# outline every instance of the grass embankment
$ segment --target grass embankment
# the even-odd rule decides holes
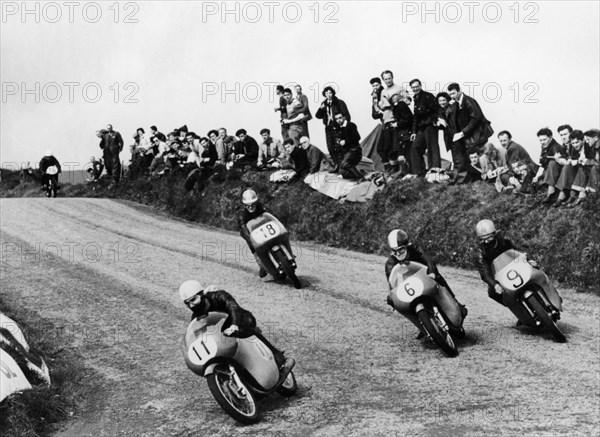
[[[31,349],[43,357],[50,371],[51,386],[36,386],[32,389],[11,395],[0,404],[0,429],[5,436],[45,436],[56,430],[63,421],[76,414],[83,399],[83,387],[81,381],[91,372],[84,367],[82,359],[71,349],[63,348],[68,341],[63,336],[63,330],[48,320],[40,319],[37,314],[21,308],[15,309],[0,301],[0,311],[15,320],[21,329]]]
[[[600,205],[596,197],[574,210],[542,207],[543,191],[527,198],[508,194],[498,194],[490,184],[483,183],[455,186],[429,184],[422,180],[394,183],[378,193],[373,200],[365,204],[339,203],[313,190],[301,182],[280,185],[269,183],[267,173],[233,173],[215,175],[202,193],[186,193],[183,187],[183,175],[172,175],[156,180],[141,179],[123,182],[115,191],[108,191],[102,181],[94,190],[84,185],[66,186],[62,195],[122,198],[157,207],[182,218],[236,231],[236,218],[242,191],[249,187],[255,189],[269,210],[288,226],[294,239],[311,240],[331,246],[371,253],[387,254],[386,237],[390,230],[398,227],[407,230],[413,241],[418,241],[440,264],[474,270],[473,255],[477,243],[473,229],[478,220],[489,217],[509,237],[526,248],[552,278],[581,291],[591,291],[600,295]],[[17,186],[4,195],[28,195],[30,188]]]

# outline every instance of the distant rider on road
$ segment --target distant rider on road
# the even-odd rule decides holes
[[[56,166],[58,168],[58,172],[56,176],[56,183],[58,189],[58,176],[61,172],[61,166],[58,160],[55,158],[50,150],[47,150],[44,155],[39,164],[39,168],[41,173],[41,181],[42,189],[45,189],[48,184],[49,179],[50,175],[47,175],[46,172],[47,169],[52,166]]]
[[[267,274],[259,259],[253,246],[249,231],[247,227],[247,223],[265,213],[265,210],[255,191],[250,189],[244,191],[242,198],[242,202],[244,206],[243,210],[240,211],[238,215],[238,226],[240,230],[240,234],[244,240],[245,240],[259,267],[259,277],[264,278]]]

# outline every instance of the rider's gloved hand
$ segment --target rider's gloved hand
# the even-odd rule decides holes
[[[226,336],[232,336],[235,332],[239,332],[239,327],[236,325],[231,325],[230,327],[223,331],[223,334]]]
[[[539,266],[537,262],[533,260],[528,260],[528,263],[534,268],[539,268]]]
[[[431,272],[433,273],[429,273],[428,276],[435,280],[436,280],[436,276],[435,273]]]
[[[495,290],[497,294],[502,295],[504,291],[503,287],[500,284],[496,283],[494,287],[494,291]]]

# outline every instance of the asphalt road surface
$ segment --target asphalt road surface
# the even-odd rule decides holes
[[[516,327],[513,314],[489,299],[476,273],[441,267],[441,271],[470,312],[464,324],[468,337],[458,343],[459,357],[448,358],[430,342],[414,339],[417,329],[386,305],[385,258],[303,243],[294,245],[304,289],[296,290],[288,283],[264,282],[257,277],[257,267],[239,235],[173,219],[134,204],[100,199],[1,199],[2,299],[37,312],[42,318],[52,320],[69,343],[65,347],[78,348],[91,372],[84,380],[86,397],[78,412],[58,436],[270,435],[361,436],[538,435],[599,436],[600,418],[599,364],[600,298],[560,288],[565,310],[559,325],[569,340],[565,345],[554,342],[550,336]],[[261,403],[262,421],[255,426],[241,426],[223,412],[209,392],[206,381],[186,369],[179,342],[191,314],[178,300],[177,289],[182,281],[193,278],[221,287],[233,294],[242,306],[252,311],[268,337],[297,361],[295,372],[300,387],[297,395],[287,400],[275,394]]]

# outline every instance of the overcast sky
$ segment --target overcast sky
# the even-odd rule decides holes
[[[128,147],[136,128],[157,125],[164,134],[184,124],[202,136],[211,128],[226,127],[231,134],[242,127],[257,139],[261,128],[267,127],[280,136],[273,85],[301,83],[315,113],[324,87],[334,83],[364,138],[376,124],[370,117],[370,78],[390,68],[400,84],[420,77],[426,89],[436,93],[453,80],[463,85],[465,91],[477,99],[496,132],[507,128],[536,160],[540,157],[536,130],[547,125],[554,131],[562,123],[584,130],[600,127],[599,98],[599,2],[562,1],[538,2],[428,2],[424,12],[422,2],[227,2],[225,11],[223,2],[157,2],[79,2],[71,7],[68,2],[28,2],[25,15],[22,2],[2,2],[1,49],[2,96],[0,137],[2,166],[29,161],[37,163],[46,149],[51,149],[60,161],[78,163],[80,169],[91,155],[100,155],[95,131],[111,123],[123,136],[127,149],[121,159],[129,159]],[[308,124],[313,142],[325,148],[322,121],[315,119]]]

